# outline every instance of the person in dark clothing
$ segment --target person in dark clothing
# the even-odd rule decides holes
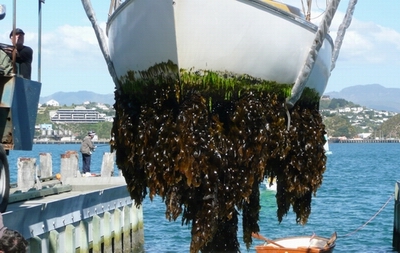
[[[89,131],[87,136],[83,139],[81,146],[80,151],[82,154],[82,158],[83,166],[82,170],[83,172],[83,176],[91,176],[90,169],[91,159],[91,155],[94,150],[95,150],[96,146],[95,147],[92,141],[95,135],[95,132],[91,131]]]
[[[28,252],[28,241],[17,231],[9,229],[8,228],[4,226],[2,214],[0,212],[0,253],[24,253]]]
[[[30,47],[26,46],[24,46],[24,36],[25,34],[23,30],[19,28],[16,28],[15,31],[11,31],[10,36],[12,43],[14,43],[14,37],[15,35],[16,56],[16,63],[18,63],[18,71],[15,72],[26,79],[31,79],[31,71],[32,67],[31,67],[33,56],[33,51]],[[4,50],[8,55],[9,55],[12,60],[12,56],[14,48],[15,47],[10,47]]]
[[[28,249],[28,242],[18,231],[7,229],[5,229],[3,234],[1,238],[0,239],[0,253],[24,253],[28,252],[27,247]]]

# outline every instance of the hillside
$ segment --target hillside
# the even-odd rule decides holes
[[[114,94],[98,94],[93,92],[87,91],[79,91],[75,92],[58,92],[51,95],[50,96],[40,97],[39,103],[43,104],[47,102],[52,99],[58,101],[61,106],[65,105],[69,106],[73,104],[77,105],[82,104],[87,101],[92,102],[101,103],[111,105],[115,104],[114,103]]]
[[[400,88],[385,88],[384,86],[377,84],[368,84],[366,85],[357,85],[346,88],[338,92],[328,92],[324,94],[332,98],[341,98],[371,109],[395,112],[400,112]],[[42,104],[52,99],[58,101],[61,106],[65,105],[69,106],[73,104],[81,104],[87,101],[113,105],[114,103],[114,94],[99,94],[88,91],[78,91],[76,92],[58,92],[48,96],[40,98],[40,103]]]
[[[377,84],[369,84],[365,85],[359,85],[353,86],[343,89],[339,92],[330,92],[323,94],[331,97],[332,98],[341,98],[354,103],[359,104],[368,108],[378,110],[382,110],[396,112],[400,112],[400,88],[385,88],[384,86]]]

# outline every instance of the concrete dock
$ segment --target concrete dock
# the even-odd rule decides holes
[[[71,189],[60,193],[18,202],[10,203],[7,212],[3,214],[4,224],[9,228],[19,231],[30,243],[30,252],[34,253],[61,252],[66,253],[71,252],[142,252],[144,240],[143,227],[143,213],[141,207],[136,207],[129,196],[123,176],[106,178],[96,177],[68,179],[65,184],[53,187]],[[10,197],[11,201],[13,193]]]
[[[29,242],[29,253],[59,253],[92,252],[143,252],[144,237],[143,228],[143,213],[142,208],[135,205],[129,195],[124,177],[120,176],[116,177],[110,175],[107,168],[102,168],[102,173],[109,176],[101,176],[81,177],[76,160],[78,156],[72,152],[68,152],[61,157],[64,168],[61,168],[61,178],[51,177],[47,179],[38,180],[37,173],[30,173],[36,168],[35,159],[22,158],[18,166],[22,179],[17,180],[21,183],[20,187],[10,189],[8,209],[2,214],[5,226],[21,233]],[[112,159],[111,155],[104,155],[105,159]],[[26,178],[26,175],[32,175],[33,178]],[[41,158],[41,163],[47,164]],[[107,162],[103,164],[111,164]]]

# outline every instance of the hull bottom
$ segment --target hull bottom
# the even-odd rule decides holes
[[[299,223],[307,223],[311,202],[311,195],[321,186],[326,160],[323,147],[325,130],[318,108],[318,99],[302,99],[289,112],[285,106],[285,102],[290,86],[267,82],[247,76],[233,76],[228,73],[200,72],[193,73],[177,70],[176,66],[166,64],[141,73],[137,80],[133,74],[126,78],[121,90],[116,93],[115,104],[116,115],[113,124],[112,148],[117,151],[116,162],[128,183],[128,189],[136,204],[140,205],[147,193],[151,199],[154,195],[160,195],[165,202],[167,219],[174,220],[181,215],[185,224],[192,224],[191,231],[192,238],[190,252],[237,252],[239,245],[236,232],[239,218],[235,209],[248,210],[243,213],[243,218],[250,227],[259,209],[259,184],[265,175],[275,175],[282,188],[277,190],[278,218],[282,219],[288,211],[286,199],[293,199],[292,206],[300,202],[305,209],[296,210]],[[288,189],[297,189],[305,193],[302,197]],[[304,184],[295,183],[291,178],[301,178]],[[253,228],[245,226],[244,230],[248,233]]]

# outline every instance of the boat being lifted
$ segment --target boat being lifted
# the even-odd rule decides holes
[[[318,34],[318,27],[304,19],[299,9],[294,7],[273,1],[252,0],[248,1],[238,1],[224,0],[218,1],[206,0],[180,1],[128,0],[119,5],[119,1],[114,1],[113,11],[107,23],[107,30],[109,54],[118,78],[125,76],[131,71],[137,73],[148,69],[156,64],[171,61],[181,70],[188,71],[204,71],[208,70],[233,73],[239,75],[247,75],[264,80],[273,81],[280,84],[294,84],[299,76],[313,44],[318,43],[312,50],[316,49],[318,53],[314,53],[314,63],[309,72],[307,80],[303,80],[305,87],[316,90],[319,95],[323,93],[330,75],[332,55],[334,44],[325,26]],[[317,40],[316,34],[320,35]]]
[[[114,80],[120,80],[131,72],[138,76],[140,71],[145,71],[158,64],[170,62],[177,66],[178,76],[187,71],[206,71],[227,72],[239,75],[246,75],[280,84],[293,85],[292,93],[288,100],[288,104],[295,104],[306,87],[316,91],[320,96],[324,92],[338,55],[344,34],[351,21],[351,15],[347,15],[339,31],[335,44],[329,34],[329,27],[340,1],[339,0],[329,1],[325,16],[319,27],[308,21],[309,13],[305,16],[298,8],[272,0],[223,0],[219,1],[205,0],[182,1],[132,0],[119,1],[112,0],[107,25],[108,43],[98,27],[94,26],[97,31],[99,41]],[[90,1],[82,0],[89,16],[93,14],[90,5]],[[349,14],[353,12],[356,0],[349,4]],[[93,15],[91,20],[95,20]]]
[[[90,0],[82,0],[87,15],[92,24],[111,76],[115,84],[116,115],[113,125],[111,147],[117,151],[117,164],[123,172],[132,198],[140,205],[147,192],[151,198],[158,193],[165,201],[167,218],[174,220],[182,213],[182,224],[192,224],[190,252],[238,252],[237,234],[238,210],[243,212],[243,239],[247,247],[252,243],[251,232],[259,232],[259,184],[270,175],[277,178],[277,212],[279,222],[292,205],[302,206],[296,212],[297,222],[305,224],[310,213],[311,197],[321,185],[326,159],[323,147],[325,130],[318,108],[319,100],[325,89],[335,64],[345,31],[350,23],[356,0],[350,0],[347,14],[334,43],[328,32],[340,0],[329,0],[319,27],[308,20],[308,13],[302,14],[299,8],[272,0],[111,0],[106,35],[97,23]]]

